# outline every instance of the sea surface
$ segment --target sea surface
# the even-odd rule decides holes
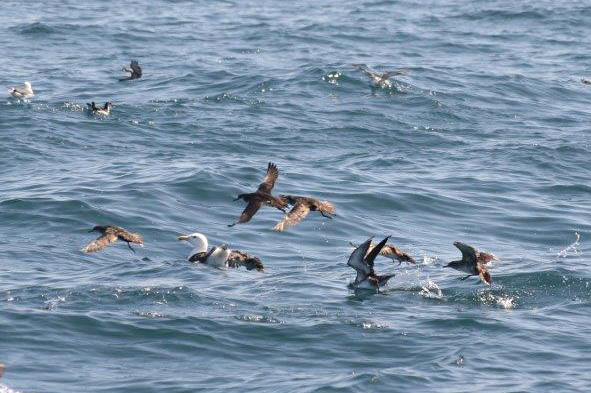
[[[42,2],[5,0],[0,3],[0,361],[7,366],[0,392],[464,392],[588,392],[591,388],[591,89],[579,79],[591,77],[591,6],[587,2],[557,1],[291,1],[78,1]],[[239,216],[245,204],[232,198],[258,187],[270,160],[277,164],[281,173],[274,192],[326,198],[336,204],[337,216],[331,221],[315,213],[282,234],[272,230],[282,213],[265,207],[249,223],[228,228]],[[418,260],[417,266],[396,264],[380,257],[375,270],[397,275],[379,294],[349,290],[356,273],[345,264],[355,242],[386,237]],[[267,271],[217,270],[187,262],[190,247],[176,238],[194,231],[207,235],[212,245],[226,244],[261,257]],[[490,287],[443,266],[461,255],[452,242],[460,240],[499,257],[490,267],[494,283]],[[145,236],[145,246],[132,253],[123,242],[89,255],[79,250],[96,236],[87,231],[98,223],[120,225]],[[395,78],[392,89],[374,88],[352,63],[365,63],[378,70],[407,69],[411,74]],[[12,100],[7,89],[30,80],[37,95],[30,101]],[[131,59],[138,59],[145,73],[141,80],[117,82]],[[114,103],[110,117],[93,116],[84,110],[88,101]]]

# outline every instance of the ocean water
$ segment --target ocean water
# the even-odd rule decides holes
[[[7,365],[0,392],[407,392],[411,391],[588,392],[591,385],[591,127],[591,88],[579,80],[591,76],[591,8],[582,1],[349,1],[333,2],[227,1],[27,2],[4,0],[0,6],[0,173],[0,362]],[[226,227],[238,218],[245,204],[231,200],[258,185],[270,160],[281,169],[275,191],[331,199],[338,213],[332,221],[314,214],[283,234],[271,229],[282,213],[265,207],[248,224]],[[380,294],[356,293],[347,288],[356,273],[346,265],[350,243],[386,236],[417,259],[417,267],[377,260],[377,271],[397,274]],[[197,231],[206,234],[212,244],[224,243],[260,256],[267,272],[221,271],[187,263],[188,248],[176,236]],[[490,288],[442,266],[461,255],[451,244],[457,239],[498,255],[490,269],[494,282]],[[107,222],[144,234],[146,245],[134,254],[121,242],[89,255],[79,250],[94,237],[86,231]],[[373,89],[351,63],[365,63],[379,70],[405,68],[412,72],[396,79],[392,89]],[[11,99],[7,88],[30,79],[37,95],[27,103]],[[137,58],[145,71],[142,79],[124,84],[116,81],[131,58]],[[98,118],[83,111],[87,101],[114,102],[112,115]]]

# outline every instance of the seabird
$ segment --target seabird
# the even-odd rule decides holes
[[[282,220],[275,225],[274,230],[279,231],[283,231],[288,227],[296,225],[309,214],[310,211],[318,211],[324,217],[332,219],[332,215],[335,215],[335,209],[331,202],[327,201],[322,201],[309,197],[286,195],[279,195],[279,198],[286,203],[294,207],[285,215]]]
[[[208,241],[205,235],[198,233],[194,233],[189,235],[182,235],[178,237],[179,240],[188,242],[193,245],[193,249],[189,255],[188,260],[195,263],[202,263],[219,268],[225,268],[230,267],[237,268],[243,266],[248,270],[264,271],[264,266],[258,257],[252,256],[243,251],[235,250],[229,250],[226,244],[219,247],[213,247],[208,252]]]
[[[89,253],[90,252],[98,251],[112,243],[118,240],[126,242],[129,248],[135,253],[135,250],[131,247],[130,243],[136,243],[143,247],[144,243],[143,237],[139,234],[133,233],[121,227],[108,225],[104,226],[99,225],[90,230],[89,233],[96,231],[100,232],[103,234],[80,250]]]
[[[142,74],[142,70],[137,60],[131,60],[130,67],[131,68],[125,67],[123,67],[123,71],[130,73],[130,76],[126,76],[125,78],[120,78],[119,81],[125,81],[130,80],[137,79],[141,78]]]
[[[389,79],[395,76],[400,75],[407,75],[411,72],[407,70],[388,71],[384,72],[378,72],[373,70],[364,64],[353,64],[353,67],[361,71],[365,74],[370,77],[371,82],[372,86],[376,87],[385,88],[391,88],[392,84]]]
[[[393,245],[388,243],[380,250],[379,255],[386,257],[390,259],[394,262],[399,262],[399,266],[402,262],[406,262],[410,264],[416,264],[415,259],[405,252],[401,250],[397,247]],[[375,247],[375,243],[372,242],[368,251],[369,252]],[[350,241],[350,245],[355,248],[358,247]]]
[[[95,114],[105,115],[109,115],[112,107],[112,103],[110,102],[106,102],[102,108],[101,107],[97,107],[94,101],[91,103],[87,103],[88,108]]]
[[[591,81],[587,79],[583,78],[581,78],[581,82],[584,84],[589,85],[591,85]]]
[[[3,376],[4,370],[5,369],[4,364],[0,363],[0,379]]]
[[[388,275],[377,275],[374,270],[374,260],[386,243],[389,238],[389,235],[369,251],[372,239],[370,238],[354,250],[350,256],[347,263],[351,267],[355,269],[357,273],[356,278],[353,284],[353,288],[366,289],[372,289],[379,290],[379,288],[385,286],[390,278],[394,277],[394,274]]]
[[[256,192],[240,194],[234,201],[241,199],[248,203],[246,207],[243,211],[238,221],[227,226],[231,227],[240,223],[244,223],[249,221],[263,205],[274,207],[284,212],[288,205],[285,201],[272,195],[271,192],[279,175],[279,172],[275,164],[269,162],[266,175]]]
[[[490,253],[481,252],[469,245],[457,241],[452,244],[462,252],[462,260],[454,261],[443,267],[449,267],[469,274],[467,276],[460,279],[464,280],[475,275],[479,276],[482,282],[488,285],[492,284],[492,278],[486,267],[486,264],[493,260],[497,260],[496,256]]]
[[[34,94],[33,90],[29,81],[25,81],[23,87],[19,88],[12,87],[10,93],[14,98],[21,99],[26,99],[30,98],[34,96]]]

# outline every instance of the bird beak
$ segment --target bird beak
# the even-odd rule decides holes
[[[93,229],[92,229],[87,232],[90,233],[91,233],[95,230]]]
[[[189,237],[188,235],[180,235],[179,237],[178,235],[178,240],[181,241],[188,241]]]

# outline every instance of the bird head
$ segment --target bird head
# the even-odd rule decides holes
[[[203,234],[197,232],[187,235],[182,235],[178,236],[178,240],[181,241],[185,241],[191,244],[192,245],[196,248],[198,248],[202,251],[207,251],[208,246],[208,242],[207,238]]]
[[[94,226],[91,230],[87,231],[90,233],[97,231],[95,232],[104,232],[106,230],[106,226],[100,225],[96,225],[98,226]]]

